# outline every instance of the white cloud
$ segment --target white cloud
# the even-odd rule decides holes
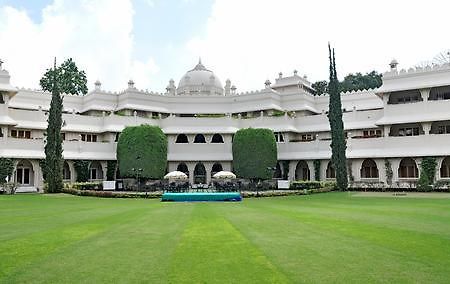
[[[103,88],[117,90],[126,88],[127,81],[131,78],[135,79],[138,87],[145,88],[150,84],[149,75],[158,72],[158,67],[151,57],[145,62],[137,62],[132,58],[133,46],[133,6],[130,0],[121,0],[113,1],[103,0],[81,1],[56,0],[42,11],[42,23],[34,23],[25,11],[9,7],[0,8],[0,57],[6,62],[6,66],[12,77],[12,81],[16,86],[37,87],[39,80],[46,68],[51,67],[55,55],[59,62],[69,57],[73,57],[79,67],[87,72],[90,88],[94,81],[98,79],[103,82]]]
[[[385,71],[390,60],[394,57],[401,63],[401,68],[407,68],[425,59],[430,59],[437,53],[450,47],[450,37],[446,36],[448,32],[448,18],[449,2],[436,0],[422,1],[393,1],[389,0],[369,1],[346,0],[342,1],[317,0],[313,1],[283,0],[271,1],[216,0],[207,24],[207,35],[192,38],[186,46],[192,59],[201,56],[206,66],[214,70],[223,81],[230,77],[240,90],[263,88],[265,79],[273,80],[279,71],[290,75],[294,69],[298,69],[300,74],[307,74],[311,81],[327,79],[328,65],[327,41],[331,41],[336,50],[338,72],[341,78],[350,72]]]

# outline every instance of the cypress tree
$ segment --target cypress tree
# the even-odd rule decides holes
[[[330,81],[328,89],[329,91],[329,110],[328,117],[330,125],[332,139],[331,141],[332,157],[331,159],[336,171],[336,178],[337,188],[340,190],[346,190],[348,186],[346,162],[346,158],[345,154],[346,148],[346,144],[344,132],[344,126],[342,118],[342,107],[339,89],[339,82],[337,78],[334,49],[331,49],[330,45],[328,45],[329,51],[329,63]]]
[[[60,191],[63,186],[62,176],[63,160],[62,154],[63,150],[62,145],[61,129],[62,125],[62,117],[63,99],[61,95],[58,81],[57,72],[54,72],[52,78],[52,96],[49,113],[48,120],[47,119],[48,124],[46,133],[45,154],[45,163],[46,181],[48,185],[48,192],[52,193]],[[55,58],[54,69],[56,71],[56,60]]]

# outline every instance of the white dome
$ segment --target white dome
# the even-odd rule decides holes
[[[178,86],[177,90],[177,94],[192,94],[215,95],[223,95],[224,90],[220,81],[214,74],[213,72],[205,68],[205,66],[201,63],[200,59],[199,62],[195,67],[195,68],[187,72],[181,79]]]

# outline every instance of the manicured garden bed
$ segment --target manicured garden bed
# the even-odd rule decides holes
[[[442,198],[353,197],[351,193],[332,192],[321,194],[267,198],[250,198],[238,203],[163,203],[156,199],[110,199],[62,194],[0,196],[0,283],[60,283],[81,282],[98,283],[102,282],[195,283],[318,283],[364,283],[377,282],[400,283],[447,283],[450,275],[450,201]]]

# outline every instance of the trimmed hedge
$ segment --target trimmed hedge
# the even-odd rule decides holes
[[[269,129],[257,129],[250,128],[238,130],[234,136],[232,147],[233,157],[233,164],[235,173],[238,177],[256,180],[257,179],[270,179],[273,175],[273,171],[271,168],[275,167],[277,162],[277,147],[273,131]]]
[[[89,179],[89,167],[90,161],[84,160],[77,160],[74,162],[74,166],[77,176],[76,181],[79,182],[87,182]]]
[[[65,188],[80,190],[103,190],[103,183],[101,182],[79,182],[75,183],[67,183],[65,184]]]
[[[84,190],[80,190],[68,188],[64,188],[61,192],[73,195],[82,196],[98,197],[105,198],[161,198],[162,194],[161,192],[157,192],[143,193],[141,193],[143,192],[131,194],[133,193],[116,192],[110,191],[102,191]]]
[[[127,127],[124,129],[119,137],[117,148],[117,157],[119,165],[119,170],[122,177],[136,177],[137,173],[136,169],[143,169],[139,174],[142,178],[157,179],[161,179],[165,174],[167,162],[167,138],[160,128],[156,126],[144,125],[139,126]]]

